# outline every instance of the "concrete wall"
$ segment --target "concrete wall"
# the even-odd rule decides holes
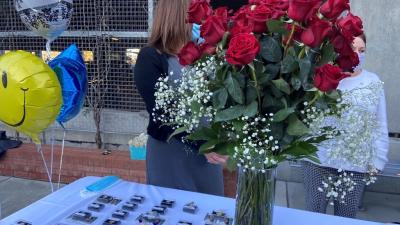
[[[351,0],[351,5],[353,13],[363,19],[367,40],[366,69],[379,75],[381,79],[385,82],[385,90],[387,102],[389,131],[392,132],[400,133],[400,46],[400,0]]]
[[[128,141],[134,136],[146,131],[148,120],[147,112],[131,112],[112,110],[103,110],[102,115],[101,129],[103,141],[106,149],[128,149]],[[78,116],[65,124],[66,131],[66,145],[76,147],[82,147],[95,148],[95,135],[96,129],[93,118],[93,114],[85,108]],[[63,136],[63,131],[60,125],[54,123],[45,133],[43,140],[48,144],[51,143],[49,138],[54,137],[56,141],[56,144],[59,144]],[[15,131],[8,128],[0,122],[0,130],[6,130],[9,136],[15,136]],[[30,140],[21,134],[21,138],[28,141]]]

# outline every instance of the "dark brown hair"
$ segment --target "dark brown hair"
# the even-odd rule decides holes
[[[149,45],[150,45],[158,49],[159,51],[170,54],[177,54],[184,45],[190,40],[191,36],[191,25],[186,23],[187,13],[189,6],[190,0],[159,0],[155,11],[153,23],[149,40]]]
[[[362,39],[363,40],[365,44],[367,43],[366,38],[366,37],[365,33],[362,34],[358,36],[358,37]]]

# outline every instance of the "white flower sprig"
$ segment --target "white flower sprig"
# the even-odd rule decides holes
[[[325,181],[321,181],[323,186],[318,188],[318,191],[323,192],[325,192],[330,205],[334,205],[334,202],[337,201],[340,203],[345,204],[345,199],[348,193],[354,190],[354,189],[357,184],[356,182],[352,179],[354,175],[353,173],[349,173],[340,169],[337,171],[339,172],[339,176],[335,176],[331,175],[332,176],[327,177]]]
[[[334,139],[327,140],[319,144],[319,147],[327,150],[328,156],[325,163],[332,165],[342,165],[347,166],[361,170],[367,169],[366,177],[361,181],[368,185],[375,183],[377,171],[373,164],[373,160],[377,150],[374,142],[383,134],[378,132],[380,124],[377,121],[376,114],[367,108],[378,104],[379,96],[383,88],[381,82],[374,82],[369,85],[348,91],[343,91],[342,99],[339,106],[342,106],[340,116],[330,115],[326,112],[321,114],[308,115],[307,118],[313,117],[313,120],[307,121],[314,132],[320,132],[322,126],[331,126]],[[353,190],[357,183],[352,180],[352,175],[348,177],[348,172],[344,172],[339,167],[339,177],[335,180],[333,177],[323,182],[319,190],[327,193],[327,198],[333,201],[344,203],[343,199],[348,192]],[[363,104],[356,104],[359,102]]]
[[[278,140],[275,140],[270,128],[271,124],[273,120],[273,113],[265,115],[264,117],[259,116],[250,118],[246,116],[240,118],[240,121],[245,123],[242,130],[237,136],[239,140],[240,144],[234,148],[234,152],[233,157],[238,163],[238,167],[242,168],[244,172],[248,170],[254,171],[258,171],[264,173],[266,172],[266,170],[277,165],[278,161],[275,159],[274,152],[279,151],[280,147]]]
[[[215,114],[215,110],[212,106],[211,102],[213,93],[208,89],[209,82],[207,77],[215,73],[215,57],[210,57],[204,62],[195,64],[195,66],[186,68],[182,70],[182,78],[179,80],[173,80],[168,76],[160,78],[156,84],[156,94],[155,92],[156,101],[155,112],[153,112],[154,120],[158,120],[165,124],[170,124],[175,128],[185,127],[189,133],[200,126],[200,124],[205,123],[213,118]],[[156,111],[161,110],[160,113]]]

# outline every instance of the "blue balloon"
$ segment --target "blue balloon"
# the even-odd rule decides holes
[[[85,98],[87,93],[88,85],[87,70],[84,61],[78,48],[75,44],[70,46],[54,59],[49,62],[49,66],[56,72],[62,88],[63,101],[63,105],[60,112],[56,120],[63,126],[63,124],[78,115],[82,108],[84,104]]]

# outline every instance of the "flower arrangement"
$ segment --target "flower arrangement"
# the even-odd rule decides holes
[[[340,102],[341,93],[336,90],[341,79],[350,76],[342,71],[350,71],[359,63],[357,54],[353,52],[351,44],[355,36],[362,34],[362,23],[360,19],[349,12],[349,0],[251,0],[232,16],[226,8],[210,9],[209,0],[193,0],[188,15],[188,22],[201,24],[200,32],[204,42],[198,45],[192,42],[186,44],[179,55],[180,63],[189,66],[183,70],[182,80],[172,80],[167,76],[162,76],[156,86],[156,104],[154,115],[156,119],[175,128],[173,135],[187,131],[186,141],[204,141],[200,148],[201,153],[214,152],[230,156],[247,180],[238,186],[238,190],[246,190],[245,194],[238,194],[237,203],[236,220],[238,224],[270,224],[272,206],[266,206],[265,202],[270,195],[264,193],[273,190],[272,184],[261,175],[266,174],[279,163],[287,160],[305,158],[319,162],[316,156],[317,144],[337,135],[339,131],[330,126],[317,126],[312,121],[331,116],[340,116],[343,111]],[[260,212],[265,220],[259,221]]]
[[[148,135],[144,133],[139,134],[141,135],[135,137],[132,139],[130,139],[128,143],[130,147],[142,147],[146,146],[146,144],[148,139]]]
[[[146,144],[148,139],[148,135],[144,133],[141,133],[140,135],[133,138],[134,139],[129,140],[129,144],[130,156],[132,160],[145,160],[146,156]]]

